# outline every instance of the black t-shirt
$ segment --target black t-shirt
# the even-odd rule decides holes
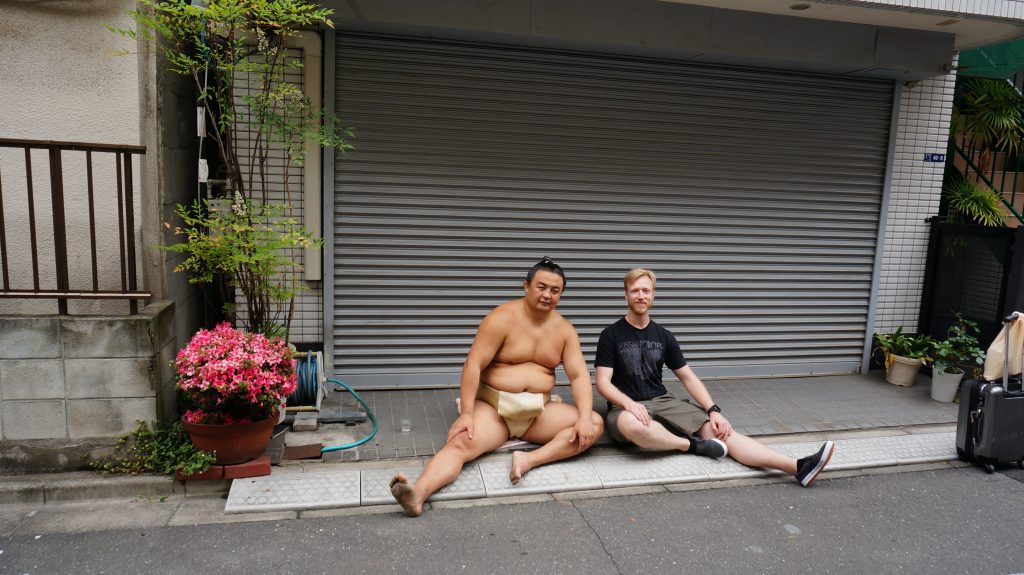
[[[637,329],[622,318],[602,331],[597,347],[595,367],[609,367],[613,369],[612,382],[618,389],[635,401],[644,401],[667,393],[662,377],[663,367],[667,365],[673,371],[686,365],[686,361],[676,340],[672,333],[651,320],[644,329]]]

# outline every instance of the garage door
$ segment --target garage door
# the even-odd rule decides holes
[[[360,387],[454,385],[479,320],[495,305],[521,295],[525,271],[546,254],[563,266],[569,279],[559,310],[577,326],[589,364],[601,329],[625,313],[621,277],[632,266],[650,267],[658,273],[658,298],[652,313],[656,320],[675,332],[689,360],[701,375],[769,375],[858,371],[865,336],[893,94],[889,81],[473,44],[340,34],[337,47],[337,111],[356,131],[356,149],[336,161],[333,243],[333,362],[335,374]]]

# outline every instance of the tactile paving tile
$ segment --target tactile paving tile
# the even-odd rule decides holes
[[[956,444],[956,432],[946,432],[944,433],[915,434],[899,437],[885,438],[883,439],[895,440],[893,448],[899,465],[907,464],[953,460],[957,459]]]
[[[679,454],[634,454],[618,456],[596,457],[590,460],[598,476],[605,487],[614,487],[698,481],[708,480],[708,474],[698,461],[696,456]]]
[[[276,475],[233,480],[225,508],[225,513],[234,513],[264,511],[301,510],[356,506],[360,505],[360,471],[339,471],[335,472]]]
[[[694,457],[706,471],[711,481],[720,480],[763,477],[782,474],[782,471],[749,467],[730,458],[714,459],[702,457]],[[775,445],[766,446],[786,456],[792,455],[788,451]]]
[[[362,505],[388,504],[395,503],[390,491],[390,480],[398,473],[403,473],[414,483],[421,474],[424,468],[411,468],[368,470],[363,470],[361,479]],[[478,465],[466,465],[454,482],[446,486],[429,497],[427,501],[480,498],[486,497],[486,493]]]
[[[914,463],[942,461],[956,458],[955,445],[955,432],[901,435],[889,437],[837,440],[835,452],[826,470],[836,470],[875,467]],[[815,453],[822,443],[809,443],[787,444],[780,445],[798,458]]]
[[[579,490],[598,489],[603,486],[594,467],[589,461],[577,460],[569,460],[552,463],[532,469],[518,485],[512,485],[508,477],[511,461],[479,464],[480,471],[488,497],[508,495],[519,495]]]
[[[891,447],[880,443],[877,438],[867,438],[863,439],[837,440],[835,450],[831,460],[825,469],[827,471],[896,465],[897,461],[894,453]],[[791,452],[796,459],[816,453],[821,446],[823,441],[792,444],[783,444],[782,446]]]

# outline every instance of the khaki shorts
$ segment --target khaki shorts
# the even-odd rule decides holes
[[[477,392],[476,397],[494,407],[507,425],[511,438],[519,438],[525,433],[535,420],[543,412],[545,404],[550,401],[551,397],[549,393],[522,392],[516,393],[499,390],[481,382]]]
[[[707,414],[698,406],[687,400],[680,399],[670,393],[652,399],[638,402],[646,408],[652,420],[657,421],[663,425],[674,434],[686,437],[692,437],[708,419]],[[612,439],[621,443],[632,443],[620,433],[617,423],[618,418],[625,410],[618,406],[612,405],[606,417],[606,430]]]

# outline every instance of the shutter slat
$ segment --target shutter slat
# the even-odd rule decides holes
[[[455,384],[480,319],[497,304],[522,295],[521,283],[529,266],[546,254],[565,267],[569,282],[558,310],[576,325],[589,363],[601,329],[625,313],[620,277],[632,266],[652,267],[660,276],[653,317],[674,332],[699,374],[815,373],[859,370],[868,312],[893,91],[890,81],[410,39],[344,34],[337,40],[337,111],[357,132],[356,148],[337,161],[334,225],[334,371],[350,383],[369,385]]]

